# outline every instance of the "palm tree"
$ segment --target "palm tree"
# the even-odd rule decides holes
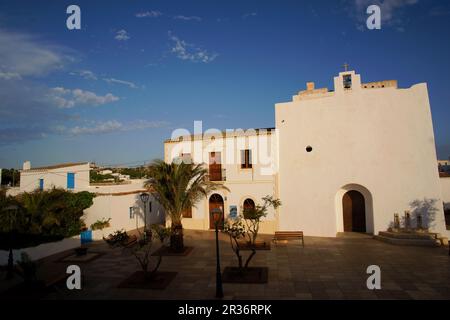
[[[185,248],[183,242],[182,215],[183,211],[188,210],[197,204],[202,198],[206,197],[211,191],[219,189],[226,188],[221,184],[210,182],[208,178],[208,172],[202,164],[194,164],[182,162],[178,164],[173,162],[169,164],[161,160],[156,160],[148,167],[148,172],[149,180],[146,181],[145,187],[155,194],[156,198],[165,210],[166,214],[171,221],[171,227],[170,246],[173,251],[181,251]]]

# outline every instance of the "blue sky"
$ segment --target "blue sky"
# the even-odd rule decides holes
[[[193,129],[193,120],[202,120],[204,129],[274,127],[274,103],[287,101],[309,81],[332,89],[332,79],[342,68],[344,61],[361,74],[363,82],[397,78],[401,88],[420,82],[428,82],[438,156],[447,159],[450,154],[450,58],[450,1],[394,0],[376,1],[361,0],[321,1],[21,1],[0,0],[0,167],[20,167],[23,160],[31,160],[33,166],[72,161],[94,161],[99,164],[136,165],[163,156],[163,141],[177,128]],[[382,11],[382,30],[369,31],[365,28],[366,8],[371,3],[380,3]],[[75,3],[81,7],[81,30],[67,30],[66,25],[66,7]]]

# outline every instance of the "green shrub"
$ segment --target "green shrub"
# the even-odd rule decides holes
[[[82,219],[83,211],[92,205],[95,194],[83,191],[76,193],[54,188],[54,189],[42,191],[38,190],[31,192],[24,192],[13,198],[10,197],[6,198],[0,193],[0,239],[5,239],[5,242],[0,242],[0,247],[8,249],[10,247],[18,249],[64,238],[78,235],[84,223]],[[11,206],[11,202],[15,206],[14,210],[9,209]],[[14,237],[9,236],[14,233]]]
[[[126,232],[125,230],[118,230],[108,236],[107,238],[103,238],[106,243],[112,247],[120,246],[125,244],[129,238],[129,236]]]
[[[102,229],[110,227],[110,222],[111,218],[105,219],[107,218],[103,218],[100,220],[98,220],[92,224],[91,223],[91,227],[90,225],[91,230],[102,230]]]

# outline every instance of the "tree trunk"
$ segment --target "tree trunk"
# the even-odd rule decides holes
[[[8,263],[6,279],[8,279],[8,280],[13,278],[14,267],[13,256],[13,251],[11,246],[10,248],[8,258]]]
[[[184,249],[183,232],[183,228],[181,224],[177,224],[172,226],[172,232],[170,238],[170,249],[176,252],[182,252]]]

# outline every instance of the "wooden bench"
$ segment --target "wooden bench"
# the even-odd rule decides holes
[[[302,247],[304,247],[304,240],[303,231],[276,231],[274,235],[273,240],[275,243],[276,245],[278,240],[284,240],[297,239],[301,240],[302,244]]]

